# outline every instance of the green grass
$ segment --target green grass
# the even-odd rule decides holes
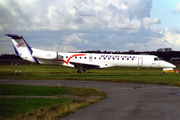
[[[22,95],[37,96],[49,96],[60,95],[70,93],[70,91],[65,88],[61,87],[56,87],[42,86],[38,86],[22,85],[14,85],[4,84],[0,84],[0,95]]]
[[[40,109],[41,109],[54,105],[62,103],[65,103],[72,100],[68,98],[57,98],[59,99],[51,98],[0,98],[0,114],[2,118],[14,117],[21,113],[21,114],[35,110]]]
[[[46,80],[78,80],[101,81],[115,82],[130,83],[154,84],[167,85],[171,85],[180,86],[180,74],[175,73],[171,73],[161,74],[162,70],[163,69],[143,68],[139,69],[135,68],[115,67],[114,68],[100,69],[87,70],[86,73],[82,74],[76,73],[77,69],[60,66],[38,65],[31,66],[29,65],[9,66],[11,65],[0,65],[0,79],[13,79]],[[101,100],[106,97],[105,93],[95,90],[87,88],[82,88],[61,87],[55,86],[57,87],[38,86],[18,85],[0,85],[0,95],[30,95],[28,96],[34,95],[45,96],[43,95],[50,96],[58,96],[63,94],[83,96],[101,96]],[[22,116],[15,119],[24,119],[29,118],[29,114],[31,116],[32,113],[35,114],[36,119],[40,119],[42,115],[42,118],[54,118],[65,116],[69,113],[76,111],[77,107],[79,109],[83,107],[87,106],[95,102],[90,100],[89,102],[81,103],[75,103],[71,101],[69,104],[69,99],[65,102],[59,106],[53,107],[52,105],[45,110],[41,110],[35,111],[38,113],[32,112]],[[10,105],[11,101],[18,101],[22,104],[23,99],[19,98],[0,98],[0,110],[5,112],[10,111],[7,109],[14,105]],[[29,109],[30,111],[34,109],[29,103],[30,108]],[[18,69],[22,73],[15,73]],[[28,98],[28,101],[35,100],[31,98]],[[47,101],[43,97],[41,101]],[[16,115],[16,111],[15,113],[11,113],[11,115]],[[19,113],[26,113],[24,111]],[[3,116],[9,116],[4,114],[3,114]],[[2,107],[3,104],[6,107]],[[42,106],[36,109],[40,109]],[[61,114],[60,111],[64,111]],[[15,104],[19,102],[14,102]],[[55,115],[50,115],[55,113]],[[180,69],[180,68],[176,68],[176,69]],[[133,73],[136,72],[136,74]],[[47,112],[41,112],[45,111]]]
[[[8,118],[13,119],[11,118],[15,117],[15,119],[25,119],[31,117],[35,117],[35,119],[42,118],[42,119],[46,117],[53,118],[58,116],[61,117],[66,116],[68,113],[76,111],[78,109],[85,107],[102,99],[106,97],[106,94],[103,92],[95,89],[87,88],[81,88],[67,87],[65,86],[59,87],[59,85],[53,87],[45,86],[22,85],[1,84],[0,85],[0,95],[13,95],[17,96],[17,98],[0,98],[0,119],[3,118]],[[93,96],[100,96],[100,98],[92,100],[91,99],[84,102],[77,101],[69,98],[60,97],[60,95],[71,95],[88,97]],[[58,96],[61,98],[18,98],[18,95],[19,96]]]
[[[96,89],[86,88],[70,87],[66,86],[58,87],[58,85],[53,87],[45,86],[41,86],[25,85],[20,85],[4,84],[0,84],[0,95],[10,95],[27,96],[58,96],[66,94],[70,95],[85,96],[99,96],[103,95],[102,92],[97,92],[97,90]]]
[[[116,82],[137,83],[156,84],[169,85],[173,85],[180,86],[180,74],[172,73],[166,73],[165,75],[161,75],[162,69],[147,68],[140,68],[139,70],[136,68],[117,67],[104,69],[97,69],[87,70],[86,73],[82,74],[76,73],[77,69],[62,66],[58,66],[52,65],[54,66],[46,65],[33,65],[35,66],[26,65],[12,66],[8,65],[0,66],[0,79],[15,79],[44,80],[79,80],[100,81]],[[19,73],[15,74],[15,70],[19,70],[23,73]],[[136,72],[136,74],[132,73]],[[180,68],[175,68],[178,69]]]

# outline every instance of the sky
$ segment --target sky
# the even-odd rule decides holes
[[[88,50],[115,51],[127,51],[131,50],[140,51],[155,51],[160,48],[165,48],[169,47],[176,51],[180,50],[180,0],[115,0],[68,0],[64,1],[60,0],[10,0],[0,0],[0,54],[14,54],[12,43],[8,37],[4,35],[8,33],[22,35],[26,41],[31,47],[46,50],[52,50],[62,52],[75,52]]]

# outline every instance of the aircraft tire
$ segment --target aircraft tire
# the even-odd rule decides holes
[[[77,73],[81,73],[81,71],[79,70],[77,70]]]

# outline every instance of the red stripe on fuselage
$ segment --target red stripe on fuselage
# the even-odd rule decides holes
[[[68,62],[64,60],[56,60],[52,61],[53,63],[59,61],[66,63],[68,66]]]
[[[71,56],[70,56],[67,61],[68,63],[72,57],[81,56],[85,56],[87,54],[76,54]]]
[[[85,56],[87,54],[76,54],[71,56],[66,60],[68,61],[62,60],[55,60],[51,62],[53,62],[60,61],[66,63],[68,66],[68,63],[72,57],[81,56]]]

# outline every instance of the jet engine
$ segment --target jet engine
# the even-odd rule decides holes
[[[38,52],[33,52],[32,55],[34,57],[42,59],[56,59],[58,57],[58,53],[54,51],[36,51]]]

